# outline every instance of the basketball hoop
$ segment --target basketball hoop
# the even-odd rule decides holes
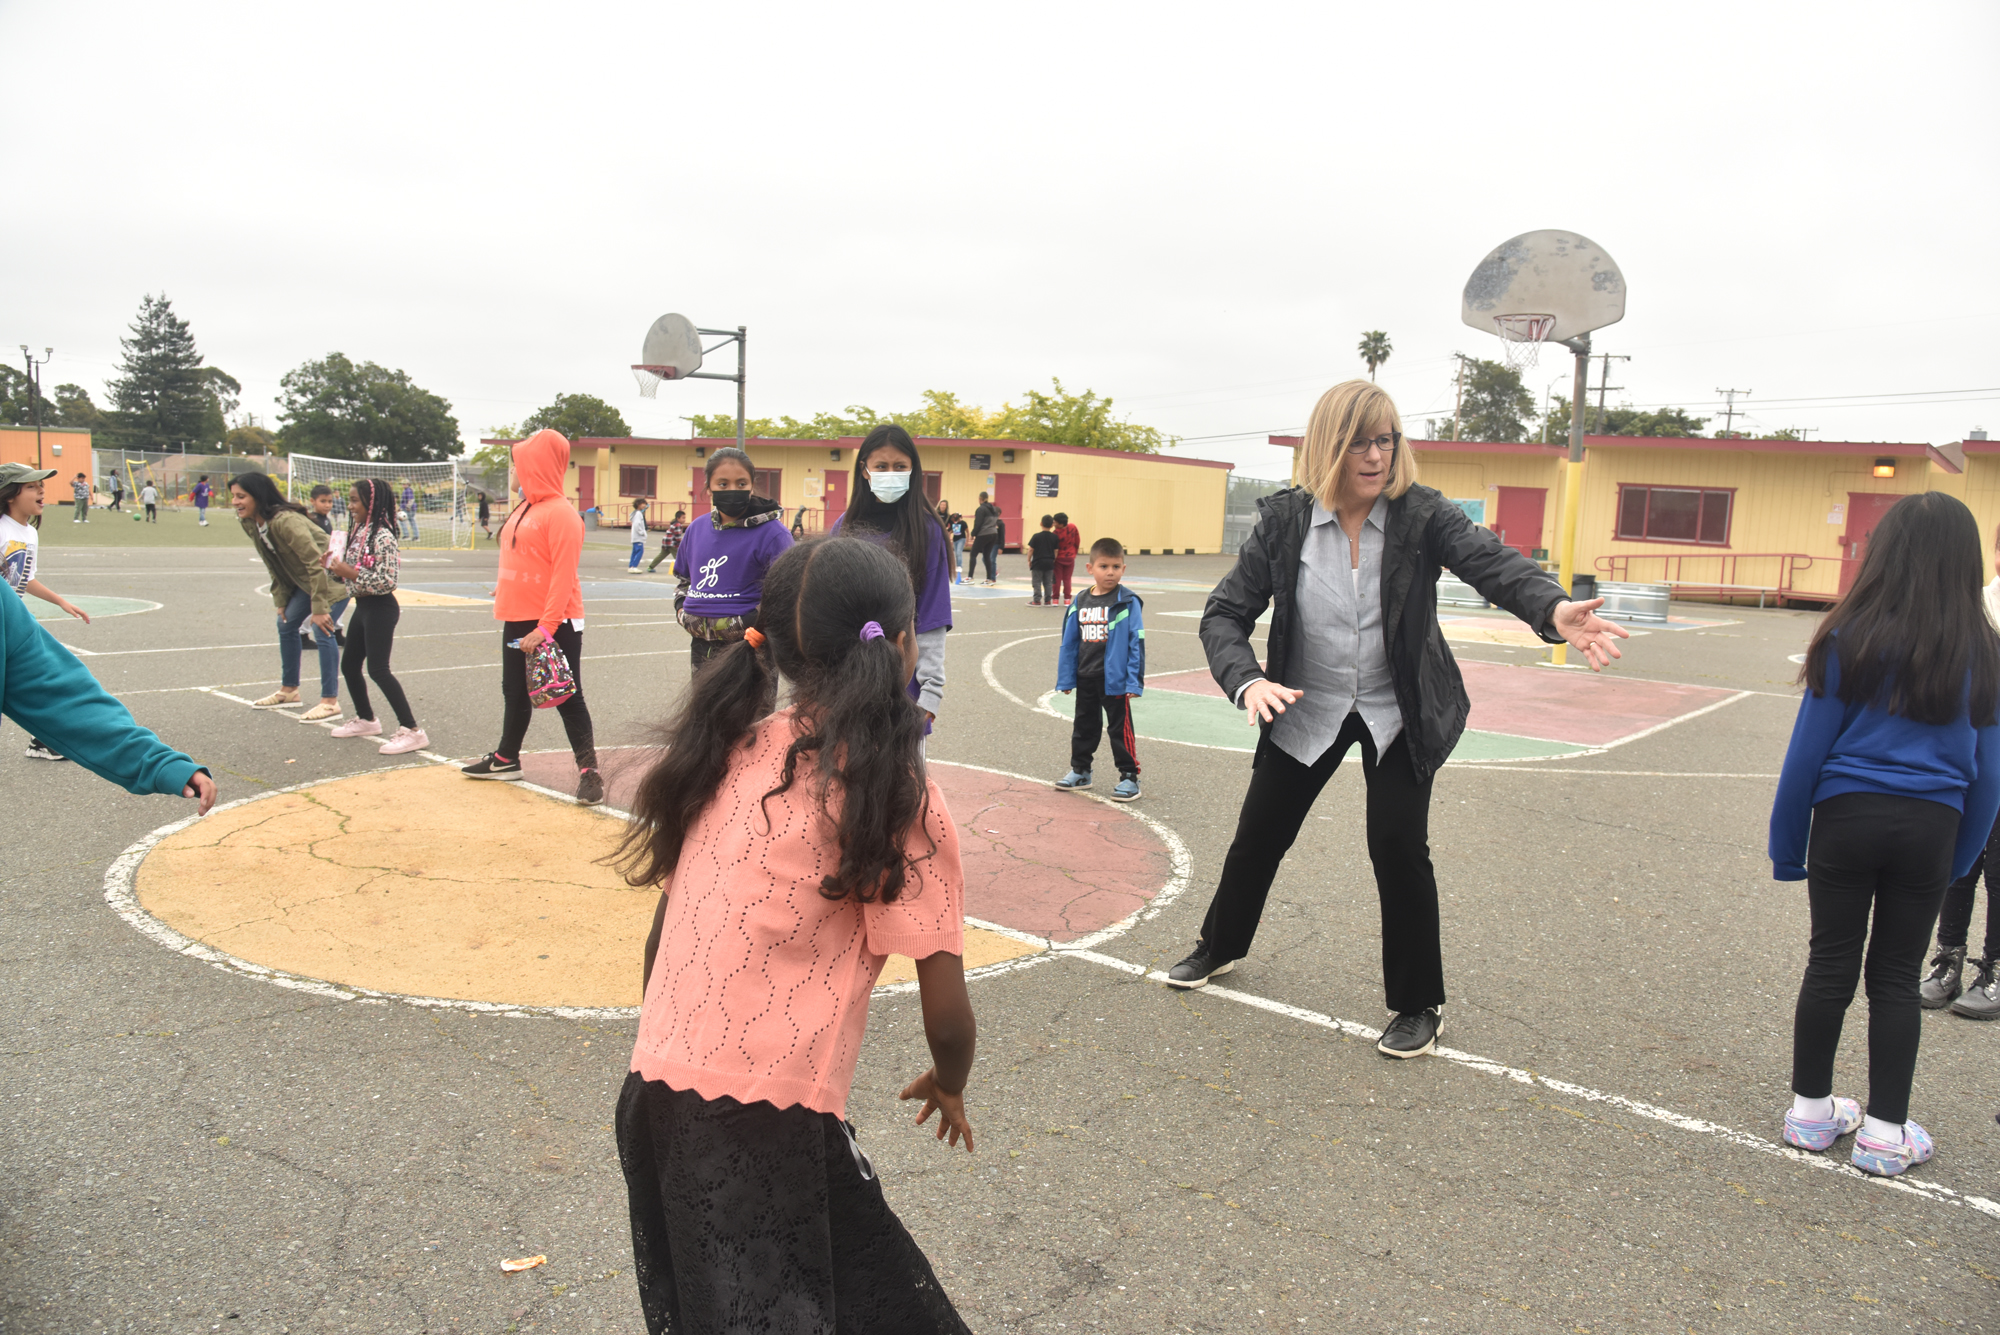
[[[1557,317],[1549,314],[1512,314],[1492,317],[1498,335],[1502,340],[1505,363],[1510,369],[1519,370],[1536,366],[1540,347],[1554,329]]]
[[[678,375],[677,369],[671,366],[635,364],[631,366],[641,395],[648,398],[654,398],[659,386],[663,381],[676,379]]]

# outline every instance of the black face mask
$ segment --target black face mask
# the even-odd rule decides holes
[[[729,518],[739,518],[748,512],[755,494],[752,490],[743,489],[739,490],[720,490],[711,492],[711,499],[716,509]]]

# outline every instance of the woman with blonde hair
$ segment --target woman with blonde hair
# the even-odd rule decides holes
[[[1613,641],[1627,633],[1592,614],[1602,601],[1571,602],[1554,578],[1470,520],[1437,490],[1417,484],[1417,466],[1393,402],[1379,386],[1359,380],[1338,384],[1319,398],[1294,465],[1296,485],[1259,501],[1259,518],[1232,571],[1210,595],[1199,630],[1214,679],[1261,730],[1240,821],[1194,951],[1168,973],[1170,984],[1198,988],[1246,956],[1275,874],[1315,800],[1350,748],[1359,743],[1366,785],[1366,832],[1380,900],[1386,1001],[1394,1016],[1377,1047],[1386,1056],[1408,1059],[1431,1051],[1439,1034],[1444,991],[1437,888],[1427,840],[1432,780],[1463,732],[1470,703],[1436,616],[1436,580],[1445,568],[1529,625],[1547,642],[1574,645],[1596,670],[1620,654]],[[1259,664],[1249,642],[1265,609],[1272,609],[1267,663]]]

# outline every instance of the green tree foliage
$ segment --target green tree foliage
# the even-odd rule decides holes
[[[389,370],[371,362],[356,362],[337,352],[289,371],[281,380],[278,444],[285,452],[353,459],[398,462],[440,461],[452,457],[459,449],[459,427],[446,400],[419,387],[402,370]]]
[[[1708,418],[1691,417],[1683,410],[1673,407],[1651,410],[1640,410],[1627,405],[1609,407],[1604,411],[1602,428],[1598,429],[1596,408],[1586,404],[1586,429],[1588,434],[1639,437],[1686,438],[1700,436]],[[1557,396],[1546,420],[1546,440],[1553,444],[1567,444],[1571,421],[1569,402],[1565,397]]]
[[[519,432],[522,437],[541,429],[554,429],[572,441],[584,437],[630,437],[631,430],[623,417],[613,406],[598,398],[585,394],[558,394],[552,403],[538,410],[520,424]]]
[[[1436,438],[1475,441],[1517,442],[1528,439],[1528,422],[1534,418],[1534,396],[1523,386],[1519,372],[1500,363],[1472,358],[1467,361],[1457,436],[1453,436],[1451,418],[1431,419],[1431,428]]]
[[[187,322],[176,316],[165,294],[145,296],[128,338],[120,340],[123,351],[119,375],[107,385],[122,442],[128,449],[173,450],[189,444],[213,445],[221,440],[220,418],[211,418],[215,390],[210,368],[205,368]]]
[[[228,416],[238,410],[242,385],[218,367],[208,366],[202,368],[204,386],[207,394],[200,433],[196,438],[205,441],[225,440],[229,430]]]
[[[35,421],[36,397],[40,398],[40,419],[43,426],[61,425],[59,403],[50,401],[46,395],[37,396],[26,373],[0,364],[0,423],[12,425],[33,425]]]
[[[1386,332],[1377,330],[1364,332],[1358,346],[1358,351],[1368,370],[1371,382],[1375,379],[1376,370],[1389,359],[1392,353],[1392,344]]]
[[[876,426],[886,422],[898,423],[916,437],[962,439],[1001,439],[1075,445],[1143,453],[1157,452],[1175,441],[1163,432],[1111,416],[1113,401],[1089,390],[1074,395],[1053,379],[1051,392],[1025,390],[1020,403],[1005,403],[996,411],[962,403],[954,392],[925,390],[922,405],[912,411],[886,414],[861,405],[850,405],[841,413],[821,412],[806,420],[790,417],[746,419],[745,432],[748,437],[823,439],[864,436]],[[692,419],[696,435],[708,438],[734,438],[734,414],[697,414]]]
[[[282,453],[276,435],[264,427],[251,422],[230,429],[224,437],[223,442],[228,451],[234,454],[273,454]]]
[[[60,415],[60,424],[66,427],[78,427],[91,430],[94,434],[108,436],[115,435],[115,427],[109,415],[96,406],[87,390],[70,382],[56,386],[54,400]]]

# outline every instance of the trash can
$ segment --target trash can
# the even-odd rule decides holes
[[[1579,573],[1572,576],[1571,600],[1579,602],[1591,600],[1597,597],[1597,576]]]

